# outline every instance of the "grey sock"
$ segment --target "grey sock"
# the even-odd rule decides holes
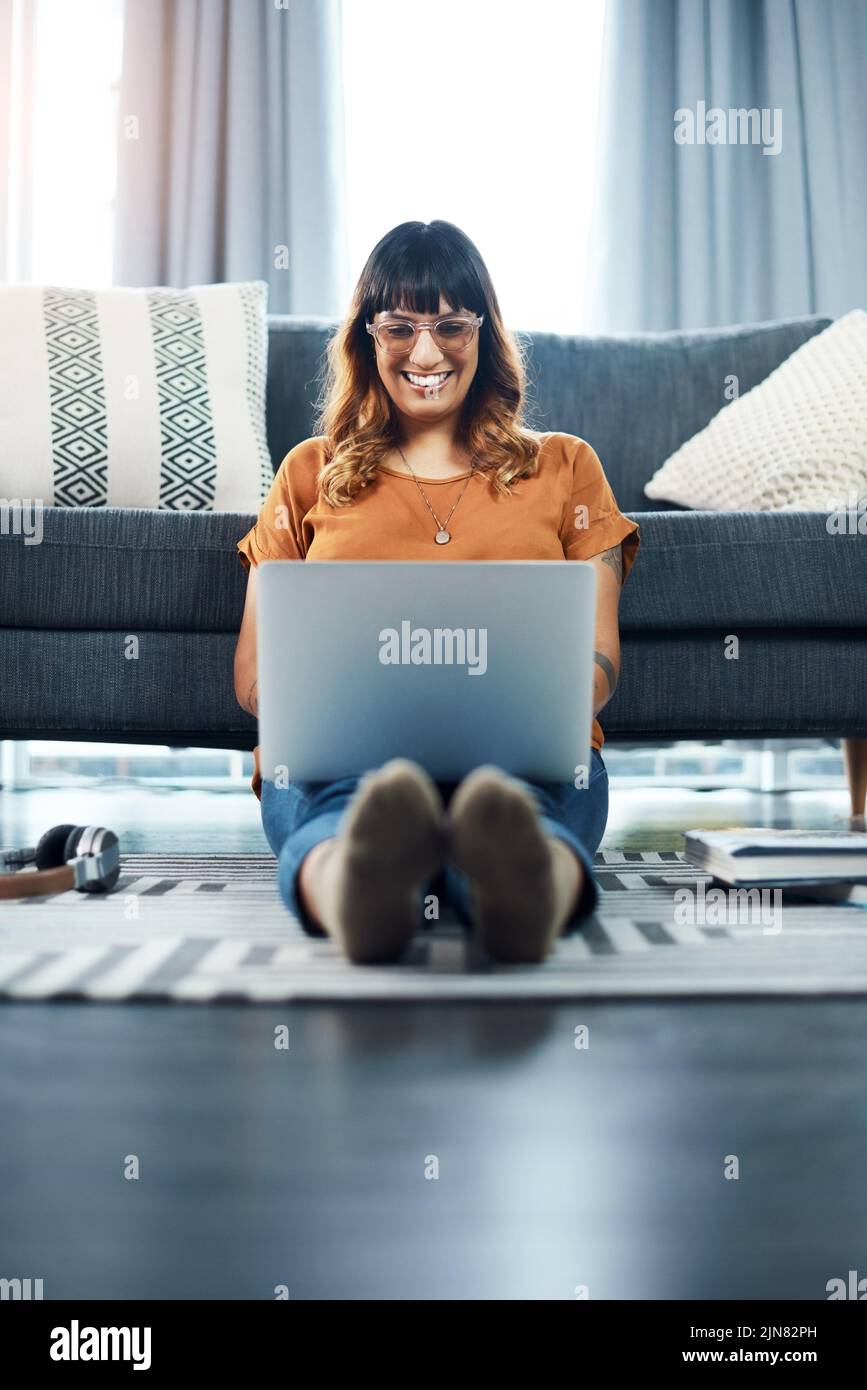
[[[544,832],[535,800],[526,788],[494,766],[476,769],[456,790],[450,810],[452,858],[470,879],[478,934],[489,953],[501,961],[539,963],[549,951],[570,916],[583,883],[583,868],[566,843]]]

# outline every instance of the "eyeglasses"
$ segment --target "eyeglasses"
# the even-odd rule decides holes
[[[387,320],[378,324],[366,323],[367,332],[373,336],[382,350],[393,355],[405,355],[414,348],[420,332],[424,329],[430,330],[438,347],[445,352],[465,349],[472,343],[477,329],[484,322],[484,315],[469,317],[451,316],[429,323],[416,323],[406,320]]]

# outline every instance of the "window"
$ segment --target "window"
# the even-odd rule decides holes
[[[117,106],[122,54],[123,0],[26,0],[14,0],[12,15],[12,73],[6,279],[100,288],[111,283],[116,155]]]
[[[584,279],[596,153],[596,132],[604,0],[565,4],[560,0],[537,0],[531,5],[510,0],[439,0],[435,6],[409,6],[401,0],[366,0],[343,6],[350,269],[354,283],[375,243],[392,227],[405,220],[442,218],[457,223],[476,243],[491,272],[507,325],[513,329],[576,332],[582,329]]]

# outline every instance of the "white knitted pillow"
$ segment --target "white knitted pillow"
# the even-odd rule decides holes
[[[826,511],[857,506],[867,493],[867,312],[855,309],[803,344],[764,380],[745,395],[725,406],[704,429],[682,445],[654,474],[644,489],[646,497],[671,501],[690,508],[724,511],[757,510],[784,511],[799,510]]]

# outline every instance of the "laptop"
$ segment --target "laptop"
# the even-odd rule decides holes
[[[259,566],[257,626],[261,771],[268,780],[328,781],[362,773],[400,755],[421,764],[436,781],[455,782],[485,762],[527,779],[588,784],[591,750],[596,574],[589,562],[565,561],[484,562],[266,561]]]

